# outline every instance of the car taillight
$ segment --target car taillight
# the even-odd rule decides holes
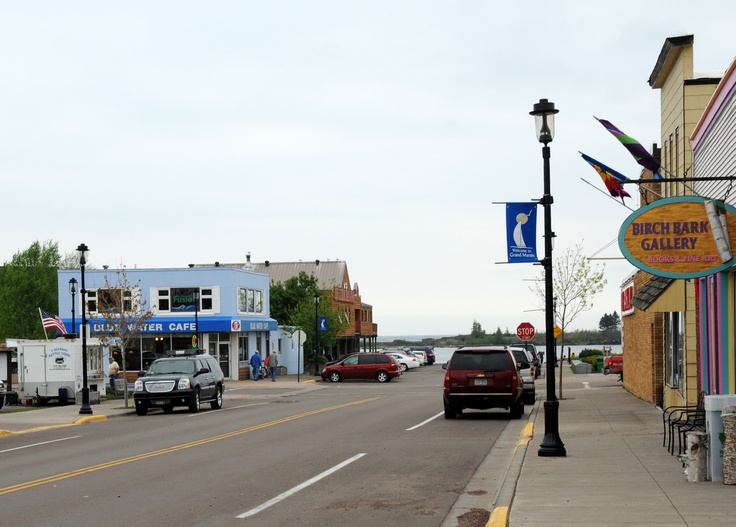
[[[531,376],[534,377],[535,377],[535,367],[533,366],[532,365],[530,369],[531,371]]]

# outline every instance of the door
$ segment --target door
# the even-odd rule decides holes
[[[218,348],[218,358],[220,367],[223,371],[224,377],[229,378],[230,376],[230,362],[229,358],[230,346],[229,342],[224,342],[220,341]]]

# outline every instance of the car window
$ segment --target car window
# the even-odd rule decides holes
[[[343,363],[345,365],[354,365],[358,364],[358,356],[351,356],[344,360]]]
[[[456,369],[494,371],[502,371],[507,370],[511,367],[508,354],[504,352],[467,352],[457,351],[452,358],[451,365],[451,369]]]
[[[367,354],[359,356],[359,363],[362,364],[375,364],[376,362],[376,355],[370,354]]]
[[[200,359],[198,359],[197,362],[197,369],[198,371],[204,369],[208,371],[211,371],[211,369],[207,363],[207,362]]]
[[[376,363],[389,363],[392,361],[391,360],[388,356],[382,355],[377,355],[376,357],[375,355]]]
[[[172,374],[189,374],[194,373],[194,362],[189,360],[168,360],[164,361],[153,362],[149,371],[149,374],[159,375]]]

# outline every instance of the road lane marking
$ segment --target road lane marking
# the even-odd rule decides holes
[[[374,401],[381,397],[370,398],[314,410],[278,419],[231,432],[162,449],[144,453],[116,460],[53,475],[22,483],[0,488],[0,496],[14,492],[83,475],[121,465],[151,458],[166,454],[172,453],[230,438],[310,416]]]
[[[406,431],[412,431],[436,419],[440,416],[445,412],[440,412],[434,416],[410,428],[406,429]]]
[[[348,465],[366,455],[366,453],[360,453],[300,484],[251,510],[235,517],[241,519],[247,518],[256,514],[278,503],[302,490]]]
[[[221,412],[249,407],[270,404],[267,402],[260,402],[262,403],[257,403],[241,405],[237,406],[229,406],[215,410],[211,411],[195,413],[190,413],[186,416],[189,418],[194,417],[198,417],[210,415],[216,415]]]
[[[0,454],[8,452],[15,451],[23,449],[28,448],[45,445],[52,443],[63,441],[71,439],[81,438],[83,436],[77,435],[79,436],[74,436],[47,441],[17,447],[3,450],[0,450]]]

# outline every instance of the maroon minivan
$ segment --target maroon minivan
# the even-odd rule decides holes
[[[345,379],[375,379],[381,382],[386,382],[401,375],[402,370],[395,358],[385,353],[355,353],[339,361],[327,364],[321,373],[321,377],[325,381],[329,379],[332,382],[339,382]]]
[[[445,419],[453,419],[465,409],[479,409],[502,408],[510,409],[512,418],[521,418],[524,412],[523,384],[513,353],[505,346],[477,346],[475,347],[461,347],[454,352],[451,358],[443,367],[446,371],[445,375],[443,399]]]

